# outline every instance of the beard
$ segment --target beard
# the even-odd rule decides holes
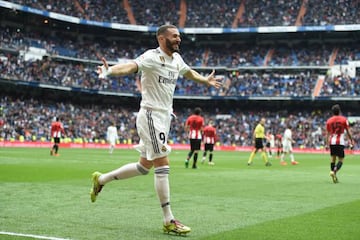
[[[172,53],[177,52],[179,53],[180,52],[179,45],[175,43],[173,43],[168,39],[166,39],[166,46]]]

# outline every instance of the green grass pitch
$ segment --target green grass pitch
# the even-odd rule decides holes
[[[247,166],[248,152],[225,152],[215,151],[214,156],[215,166],[199,165],[199,169],[184,169],[184,161],[187,151],[174,150],[171,154],[170,175],[172,210],[176,217],[192,228],[192,232],[186,236],[167,235],[162,232],[162,214],[153,184],[153,171],[148,175],[120,181],[114,181],[105,186],[95,203],[90,202],[91,173],[96,170],[106,172],[129,162],[137,161],[138,155],[135,150],[124,150],[116,149],[111,156],[106,149],[60,149],[60,157],[51,157],[47,148],[0,148],[0,239],[31,239],[30,235],[48,237],[43,239],[60,239],[83,240],[102,239],[106,240],[167,239],[193,239],[212,240],[216,239],[269,240],[310,240],[314,239],[360,240],[360,160],[358,155],[347,155],[343,167],[338,175],[340,184],[333,184],[329,175],[329,154],[295,154],[296,160],[301,163],[296,166],[280,166],[278,159],[272,159],[273,167],[265,167],[259,154],[255,157],[253,166]],[[22,236],[14,234],[27,234]]]

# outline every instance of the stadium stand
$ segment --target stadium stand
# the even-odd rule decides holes
[[[177,83],[176,96],[186,102],[187,97],[200,96],[213,98],[223,106],[230,99],[236,99],[231,106],[220,110],[205,110],[205,118],[214,118],[219,129],[220,143],[224,145],[251,146],[251,130],[261,115],[268,118],[268,126],[275,132],[281,132],[285,123],[292,122],[296,130],[296,147],[319,148],[323,145],[322,135],[318,133],[328,115],[326,111],[333,102],[330,97],[340,97],[343,104],[350,104],[347,116],[353,116],[354,138],[359,139],[359,128],[356,118],[360,114],[356,111],[360,88],[360,78],[359,67],[343,67],[360,60],[359,36],[357,32],[331,33],[315,32],[306,33],[270,33],[266,35],[249,33],[212,35],[184,34],[181,50],[184,60],[204,74],[208,73],[214,68],[218,74],[224,76],[224,88],[218,90],[205,88],[181,78]],[[8,91],[1,94],[1,138],[7,140],[23,138],[28,141],[39,140],[49,140],[47,125],[55,114],[60,112],[65,121],[70,140],[91,142],[104,140],[105,126],[114,119],[118,119],[122,130],[121,143],[138,141],[134,127],[134,113],[138,109],[82,102],[78,104],[63,102],[57,104],[32,95],[18,97],[12,86],[23,85],[35,88],[34,92],[42,92],[44,87],[56,91],[62,100],[61,90],[75,94],[82,92],[98,95],[103,91],[118,98],[129,97],[136,100],[139,96],[138,75],[98,80],[95,70],[103,55],[112,63],[133,59],[145,50],[156,45],[153,32],[119,31],[59,21],[12,9],[0,8],[1,17],[0,34],[0,76],[2,87]],[[110,23],[133,24],[155,27],[167,23],[193,28],[217,28],[275,26],[322,26],[332,24],[355,24],[359,22],[359,16],[355,10],[359,8],[359,1],[352,0],[332,1],[266,1],[260,0],[188,1],[184,0],[168,1],[108,1],[85,1],[81,0],[54,2],[46,0],[17,0],[11,2],[45,11],[59,13],[86,20]],[[183,143],[187,140],[181,124],[190,108],[183,101],[177,111],[178,118],[175,122],[171,135],[173,143]],[[270,101],[265,110],[252,110],[243,105],[257,106],[262,100]],[[311,104],[313,99],[319,99],[313,109],[302,109],[298,103],[302,101]],[[280,98],[292,110],[283,111],[283,104],[277,104]],[[212,7],[212,15],[202,6],[206,3]]]

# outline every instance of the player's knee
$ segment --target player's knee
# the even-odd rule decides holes
[[[138,171],[143,175],[147,175],[149,173],[149,169],[145,168],[141,163],[137,163],[137,165],[136,166]]]
[[[158,176],[167,176],[169,174],[170,168],[169,166],[161,166],[163,167],[159,167],[155,168],[155,169],[154,173]]]

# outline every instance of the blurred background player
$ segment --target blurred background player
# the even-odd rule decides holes
[[[280,134],[276,134],[275,139],[275,143],[277,150],[277,158],[281,158],[280,157],[283,151],[282,148],[283,150],[282,141],[282,135]]]
[[[107,128],[107,135],[106,133],[107,140],[109,144],[109,153],[112,154],[116,144],[116,140],[117,141],[119,137],[118,138],[118,133],[117,128],[115,122],[111,122],[113,123]]]
[[[288,154],[289,154],[291,160],[291,164],[293,165],[297,165],[298,163],[299,162],[295,161],[293,153],[292,145],[295,141],[292,138],[292,132],[291,128],[293,128],[289,125],[288,125],[284,133],[282,145],[283,147],[283,151],[281,155],[280,162],[280,164],[284,166],[288,164],[287,163],[284,159],[285,155]]]
[[[350,129],[349,123],[346,117],[340,115],[341,110],[339,104],[332,105],[332,112],[333,116],[328,119],[326,123],[327,136],[326,137],[326,146],[330,148],[330,154],[331,158],[330,163],[330,175],[334,183],[338,183],[337,172],[341,169],[345,155],[344,151],[345,145],[345,140],[344,136],[345,130],[350,141],[350,148],[353,149],[353,140],[352,135]]]
[[[269,159],[270,158],[272,158],[272,150],[274,149],[275,145],[275,136],[270,132],[272,131],[268,131],[266,135],[266,146]]]
[[[65,135],[65,132],[63,126],[58,117],[57,117],[54,119],[56,120],[51,123],[51,138],[53,138],[54,145],[53,146],[50,152],[50,155],[59,156],[59,154],[58,153],[60,140],[63,135]]]
[[[253,133],[254,148],[250,155],[247,165],[248,164],[249,167],[252,164],[253,160],[253,159],[258,151],[259,150],[261,150],[261,156],[265,163],[265,166],[270,166],[272,165],[269,161],[267,157],[266,151],[264,146],[265,134],[265,123],[266,119],[265,118],[261,118],[260,122],[257,125]]]
[[[185,161],[185,166],[187,169],[189,165],[189,161],[193,155],[193,161],[192,168],[196,170],[197,166],[198,153],[201,147],[202,136],[202,132],[204,125],[204,120],[202,116],[200,116],[201,112],[201,108],[197,107],[196,107],[193,114],[188,117],[185,123],[185,131],[187,131],[190,142],[190,152],[189,152]]]
[[[210,120],[207,126],[204,127],[203,132],[204,151],[203,154],[202,163],[204,163],[206,159],[207,153],[208,151],[209,153],[209,159],[208,164],[210,165],[214,165],[213,158],[213,152],[216,136],[216,129],[214,126],[213,121]]]

